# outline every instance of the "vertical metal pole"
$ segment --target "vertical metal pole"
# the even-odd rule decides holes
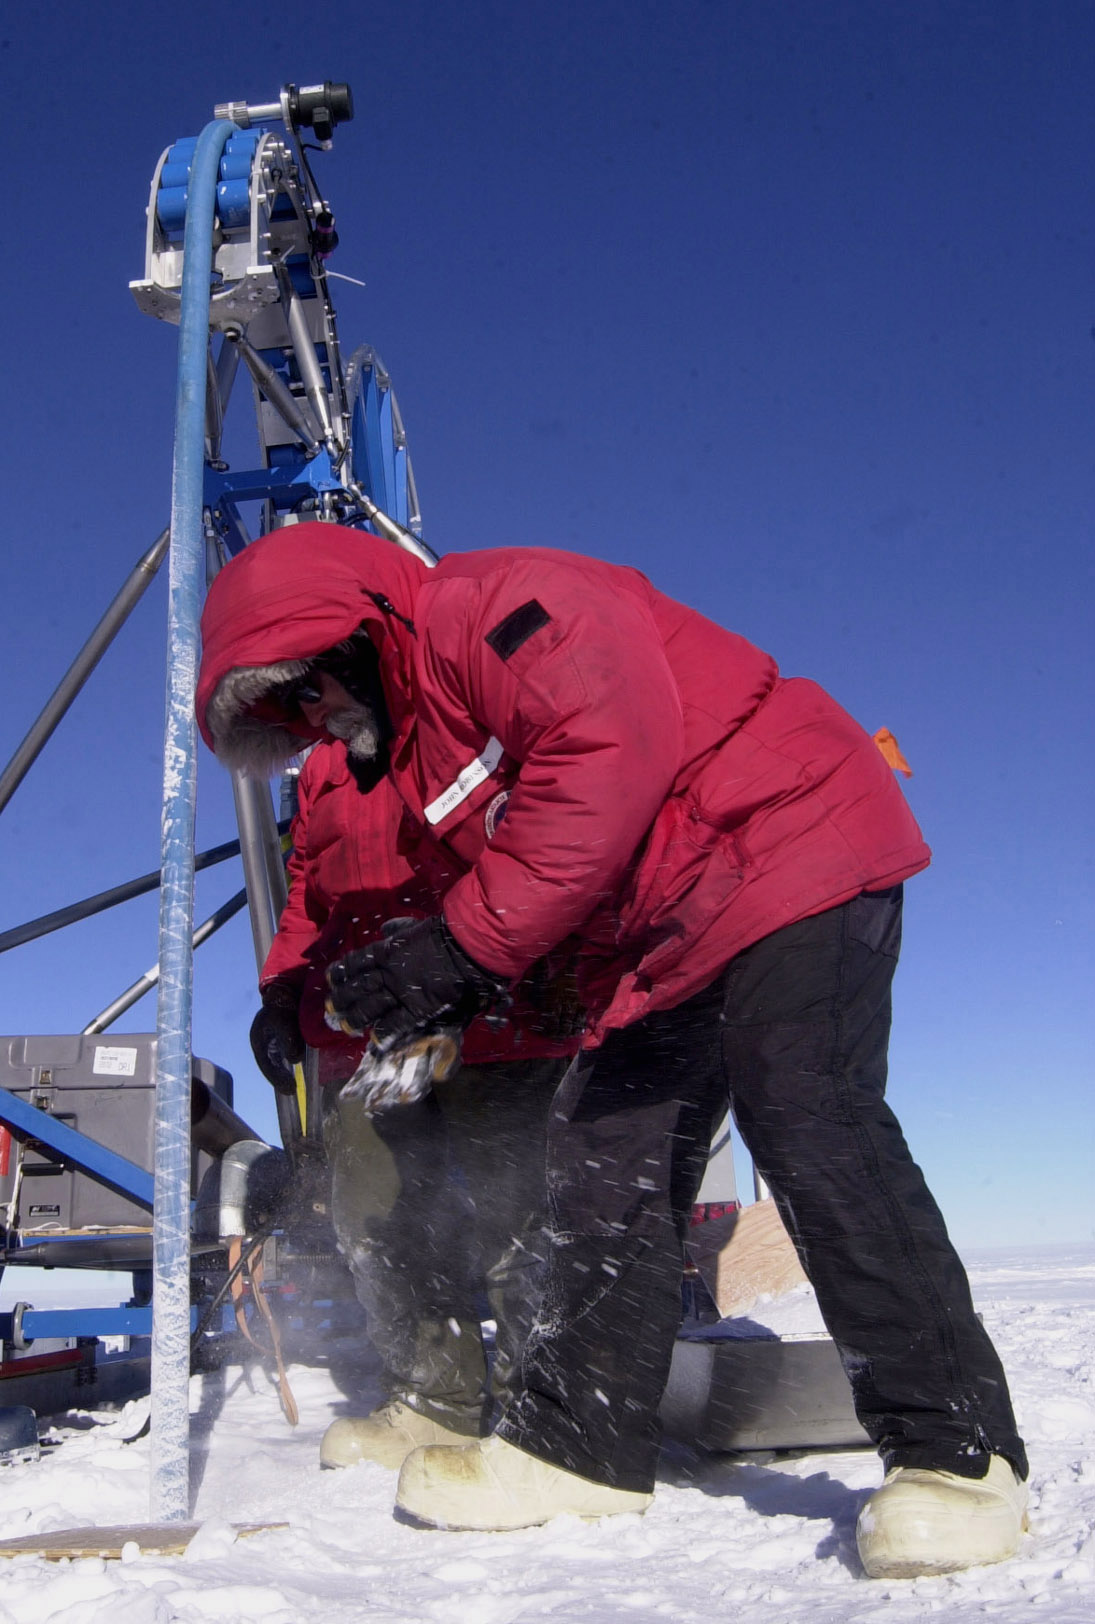
[[[194,710],[201,587],[204,573],[203,490],[209,310],[215,194],[221,152],[235,125],[221,119],[206,126],[197,141],[190,174],[181,299],[169,566],[168,663],[165,725],[156,1104],[150,1511],[153,1521],[183,1521],[189,1514],[189,1350],[190,1322],[189,1235],[192,955],[196,778],[196,728]]]
[[[260,805],[263,837],[263,847],[275,923],[275,929],[288,900],[288,887],[282,843],[270,791],[268,787]]]
[[[278,832],[269,787],[266,783],[233,771],[232,780],[257,970],[261,970],[271,946],[279,918],[287,900],[287,890]],[[278,1124],[283,1143],[290,1156],[295,1157],[303,1132],[300,1106],[291,1095],[278,1091],[274,1095]]]
[[[272,943],[278,920],[287,900],[285,876],[280,857],[280,842],[268,784],[238,772],[232,772],[232,780],[245,883],[247,889],[257,969],[261,970]]]

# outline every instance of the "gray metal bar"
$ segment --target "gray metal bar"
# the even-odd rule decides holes
[[[0,933],[0,953],[85,919],[155,889],[160,885],[161,873],[157,870],[54,911]],[[240,853],[240,842],[236,839],[195,856],[195,872],[211,867]],[[286,821],[275,829],[278,836],[290,825]]]
[[[268,825],[274,827],[269,787],[266,783],[233,771],[232,782],[256,961],[256,967],[260,971],[272,943],[283,901],[279,907],[270,883],[271,866],[266,849]]]
[[[274,820],[270,789],[263,783],[233,772],[232,780],[257,969],[265,962],[287,894],[280,842],[281,831]],[[275,1095],[275,1106],[282,1144],[294,1159],[304,1134],[300,1112],[295,1098],[278,1091]],[[207,552],[208,580],[212,580],[223,563],[223,548],[218,538]]]
[[[81,1030],[83,1035],[94,1035],[105,1030],[159,982],[159,965],[155,964]],[[238,913],[247,904],[247,893],[245,888],[238,892],[194,930],[192,945],[194,950]]]
[[[348,487],[369,521],[384,538],[393,542],[420,559],[426,566],[433,567],[439,562],[438,557],[423,540],[393,519],[375,504],[359,482],[351,481]]]
[[[322,442],[317,435],[313,416],[306,403],[294,397],[276,369],[267,363],[250,344],[239,328],[226,328],[225,340],[235,348],[259,390],[279,414],[287,426],[297,437],[308,452],[313,454],[319,451]]]
[[[215,362],[210,348],[207,355],[206,416],[206,454],[210,464],[217,465],[220,461],[225,411],[231,392],[238,364],[238,356],[234,347],[222,342]]]
[[[215,368],[217,391],[222,413],[227,405],[233,385],[238,365],[238,353],[233,345],[227,344],[222,340],[216,359]]]
[[[219,391],[216,366],[210,349],[207,354],[207,373],[205,423],[206,457],[211,463],[220,459],[221,440],[223,431],[223,403]]]
[[[260,1135],[228,1106],[200,1078],[195,1077],[192,1084],[191,1107],[191,1127],[194,1146],[212,1156],[220,1157],[233,1145],[245,1139],[256,1140]]]
[[[288,887],[280,826],[275,818],[272,797],[269,793],[259,799],[263,851],[266,866],[275,925],[275,929],[288,900]]]
[[[234,771],[232,778],[257,970],[261,970],[271,946],[285,898],[284,871],[281,866],[280,843],[274,821],[269,785]],[[283,1145],[292,1158],[297,1154],[304,1133],[296,1100],[278,1090],[275,1094],[275,1106]],[[275,866],[281,874],[280,901],[271,882]],[[274,836],[274,856],[270,855],[268,832],[272,827]]]
[[[153,579],[167,552],[170,528],[163,530],[153,545],[138,562],[12,757],[0,778],[0,811],[1,813],[121,627]]]
[[[282,261],[274,260],[274,266],[290,337],[307,396],[333,460],[341,456],[342,449],[335,440],[329,400],[301,299],[294,288],[287,269]]]

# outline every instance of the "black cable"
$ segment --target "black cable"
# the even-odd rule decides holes
[[[196,1351],[200,1340],[209,1326],[214,1315],[255,1249],[273,1234],[273,1226],[257,1231],[254,1236],[248,1237],[237,1263],[232,1268],[206,1309],[190,1339],[191,1357]]]
[[[324,198],[318,187],[313,172],[304,152],[309,151],[323,152],[324,148],[312,143],[306,143],[298,137],[298,143],[302,165],[312,190],[312,202],[314,207],[316,203],[323,204]]]

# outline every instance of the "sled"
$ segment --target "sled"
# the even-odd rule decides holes
[[[738,1205],[730,1147],[722,1139],[712,1157],[688,1235],[688,1259],[703,1285],[692,1301],[708,1300],[709,1312],[686,1321],[674,1346],[670,1372],[659,1414],[665,1433],[679,1442],[713,1452],[740,1453],[867,1447],[871,1443],[855,1415],[849,1386],[835,1343],[821,1331],[778,1335],[764,1327],[764,1306],[803,1285],[807,1280],[774,1201],[757,1188],[758,1199],[746,1208]]]
[[[773,1200],[765,1199],[691,1228],[688,1251],[723,1318],[748,1314],[761,1296],[777,1297],[807,1282],[805,1275]]]

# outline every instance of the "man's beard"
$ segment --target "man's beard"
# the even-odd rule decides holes
[[[365,703],[356,701],[326,716],[323,724],[326,731],[346,744],[348,757],[359,762],[374,762],[377,757],[381,739],[381,730],[373,708]]]

